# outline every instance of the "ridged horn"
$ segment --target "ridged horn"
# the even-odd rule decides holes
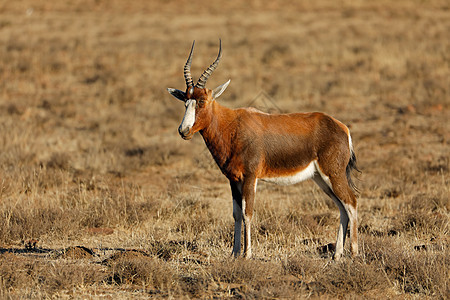
[[[205,88],[206,83],[208,79],[216,68],[220,60],[221,56],[221,40],[219,39],[220,44],[219,45],[219,51],[218,55],[216,59],[202,74],[196,84],[196,87],[199,88]]]
[[[189,56],[184,67],[184,75],[187,87],[190,87],[194,85],[193,82],[190,69],[191,68],[193,49],[194,51],[195,39],[193,42]]]

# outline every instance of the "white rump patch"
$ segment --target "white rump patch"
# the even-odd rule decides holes
[[[353,151],[352,139],[350,133],[349,131],[348,136],[349,142],[349,146],[350,152],[354,152]]]
[[[266,178],[261,178],[261,180],[268,182],[275,183],[281,185],[289,185],[297,183],[304,181],[313,177],[316,171],[316,164],[315,166],[316,161],[312,161],[306,168],[293,175],[287,176],[274,177]]]

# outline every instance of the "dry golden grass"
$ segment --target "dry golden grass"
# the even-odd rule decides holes
[[[450,84],[450,7],[447,1],[304,1],[287,4],[282,1],[229,1],[222,3],[199,1],[21,1],[0,2],[0,298],[90,297],[95,298],[180,298],[371,298],[388,297],[447,298],[450,292],[449,214]],[[199,136],[186,143],[176,133],[185,108],[165,91],[167,87],[184,88],[182,70],[192,39],[198,42],[192,68],[195,77],[215,58],[219,36],[223,42],[223,60],[207,85],[214,87],[232,78],[231,84],[220,100],[227,107],[255,106],[269,112],[326,111],[350,126],[361,170],[359,207],[360,257],[339,262],[330,261],[329,243],[335,241],[339,210],[312,182],[286,187],[264,184],[259,185],[254,226],[254,259],[230,259],[233,226],[231,196],[227,181],[216,167]]]

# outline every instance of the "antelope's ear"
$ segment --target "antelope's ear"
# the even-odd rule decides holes
[[[184,103],[186,100],[186,93],[180,90],[171,88],[169,88],[167,89],[170,94],[179,100],[183,101]]]
[[[219,86],[213,90],[212,95],[213,99],[215,99],[219,97],[225,90],[229,84],[231,80],[228,80],[227,82]]]

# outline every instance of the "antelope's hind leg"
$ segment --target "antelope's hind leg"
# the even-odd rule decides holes
[[[324,178],[320,174],[315,174],[313,178],[315,182],[333,201],[338,206],[340,214],[340,222],[338,230],[336,243],[335,252],[332,259],[339,260],[343,253],[347,230],[349,219],[346,209],[341,200],[336,196],[331,188]]]
[[[354,257],[358,255],[358,232],[357,209],[357,201],[356,197],[351,188],[345,175],[343,173],[342,176],[331,176],[330,179],[333,191],[333,192],[341,202],[344,207],[345,211],[347,215],[350,229],[350,251],[352,256]],[[346,236],[346,231],[344,233]]]
[[[340,176],[333,176],[327,177],[321,171],[319,174],[314,177],[315,182],[331,197],[338,206],[340,211],[340,223],[336,245],[336,251],[334,257],[337,261],[342,256],[348,224],[350,227],[350,236],[351,244],[350,248],[352,256],[358,255],[358,239],[357,206],[357,202],[356,197],[348,183],[346,176],[344,171]]]

